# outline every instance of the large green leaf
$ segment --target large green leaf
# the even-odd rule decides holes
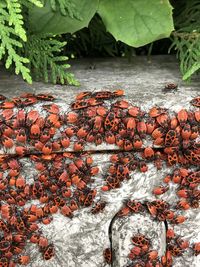
[[[138,47],[159,39],[163,38],[168,37],[173,29],[172,8],[168,0],[100,0],[100,4],[98,10],[99,15],[100,15],[107,29],[116,39],[121,41],[131,46]]]
[[[53,34],[72,33],[84,27],[88,26],[89,22],[96,12],[97,8],[98,8],[99,0],[73,0],[69,1],[76,7],[76,12],[79,13],[81,18],[79,19],[73,17],[68,14],[62,15],[58,7],[55,12],[50,5],[50,0],[46,0],[45,4],[43,8],[32,7],[29,11],[29,24],[31,32],[36,33],[49,33]]]

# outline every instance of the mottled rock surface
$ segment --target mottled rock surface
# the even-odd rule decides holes
[[[153,245],[162,255],[165,237],[162,223],[152,222],[148,216],[133,216],[114,220],[111,229],[111,237],[109,235],[109,227],[112,220],[121,207],[124,201],[129,198],[142,201],[155,199],[151,193],[153,187],[159,184],[167,171],[166,167],[161,171],[157,171],[153,165],[149,165],[149,171],[145,174],[133,172],[130,180],[123,182],[122,188],[103,193],[100,189],[103,184],[103,175],[107,170],[109,155],[98,154],[98,152],[94,155],[96,163],[100,166],[100,173],[94,182],[98,190],[97,199],[105,200],[109,203],[106,207],[104,212],[95,216],[87,212],[90,208],[83,209],[76,213],[73,219],[66,218],[59,214],[54,215],[54,219],[52,223],[47,226],[42,225],[42,230],[47,237],[55,244],[56,256],[48,262],[43,261],[37,247],[31,243],[27,250],[30,253],[32,260],[28,266],[33,267],[101,267],[108,266],[104,263],[103,256],[103,250],[109,246],[111,238],[115,256],[113,264],[114,267],[124,267],[128,262],[126,261],[130,248],[130,237],[138,230],[144,234],[148,233],[154,240]],[[193,82],[188,84],[182,82],[180,74],[178,70],[178,64],[173,57],[151,57],[151,63],[147,62],[146,57],[136,57],[130,64],[124,59],[91,60],[91,62],[83,60],[74,62],[72,70],[82,85],[78,88],[67,86],[52,85],[36,82],[31,85],[27,85],[18,77],[9,74],[3,71],[0,72],[0,93],[9,96],[15,96],[19,95],[23,92],[44,93],[50,93],[70,103],[76,94],[81,91],[92,90],[113,90],[121,88],[125,90],[126,98],[135,105],[140,105],[145,111],[154,105],[159,105],[177,111],[182,108],[190,108],[189,101],[194,97],[200,94],[199,87],[200,78],[195,78]],[[188,220],[180,226],[175,227],[176,233],[193,241],[200,241],[200,219],[199,210],[195,209],[187,212]],[[200,266],[200,257],[194,257],[190,250],[181,257],[176,259],[174,266],[179,267],[196,267]],[[174,82],[178,84],[178,90],[166,92],[163,88],[167,82]],[[24,158],[24,171],[30,179],[33,171]],[[170,194],[166,193],[164,199],[172,203],[176,200],[172,189]]]

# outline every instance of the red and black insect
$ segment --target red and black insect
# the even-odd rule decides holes
[[[116,117],[114,112],[110,112],[105,119],[104,124],[106,130],[111,130],[115,128],[113,127],[115,127],[117,123],[115,122],[117,122]]]
[[[7,101],[5,100],[1,102],[0,105],[0,109],[13,109],[15,107],[15,103],[12,101]]]
[[[179,247],[177,245],[169,244],[167,247],[171,254],[171,255],[176,257],[177,256],[181,256],[183,252],[183,250]]]
[[[190,103],[195,106],[200,107],[200,96],[197,97],[192,99]]]
[[[55,97],[49,94],[37,94],[36,97],[38,100],[47,101],[52,101],[56,98]]]
[[[150,109],[149,113],[150,117],[154,118],[162,114],[166,113],[167,110],[164,108],[158,107],[154,107]]]
[[[51,244],[50,244],[45,248],[44,248],[42,253],[44,261],[45,260],[50,260],[55,254],[55,250],[53,245]]]
[[[152,193],[156,195],[160,195],[163,194],[169,190],[169,186],[158,186],[160,187],[156,187],[154,188]]]
[[[178,87],[179,86],[175,83],[168,83],[165,85],[165,89],[170,90],[176,90]]]
[[[131,211],[132,212],[137,213],[142,212],[144,211],[144,207],[141,202],[140,202],[133,200],[132,201],[130,200],[128,201],[127,201],[126,205]]]
[[[134,236],[133,235],[132,240],[133,244],[140,247],[147,246],[151,245],[150,244],[150,240],[149,239],[144,236],[146,235],[139,234]]]
[[[0,115],[0,122],[5,122],[11,119],[14,115],[13,109],[6,109],[2,111]]]
[[[199,255],[200,253],[200,242],[195,242],[197,243],[193,243],[192,249],[195,256]]]
[[[5,96],[0,94],[0,101],[5,100],[7,98]]]
[[[57,104],[53,103],[54,104],[44,105],[43,104],[43,109],[49,112],[49,113],[58,114],[60,110],[59,106]]]
[[[102,201],[98,202],[97,202],[93,208],[92,206],[91,212],[92,214],[96,214],[103,211],[106,205],[106,202],[102,202],[104,201],[100,202]]]
[[[105,261],[107,264],[111,264],[112,262],[112,252],[110,248],[106,248],[103,252],[103,254]]]
[[[35,182],[32,187],[32,193],[34,197],[39,198],[44,194],[44,190],[42,185],[41,182]]]
[[[81,92],[76,95],[76,100],[81,100],[85,98],[90,97],[92,93],[88,91],[84,91],[86,92]]]

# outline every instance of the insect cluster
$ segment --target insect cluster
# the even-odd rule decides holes
[[[145,139],[149,139],[151,146],[145,149],[144,154],[146,160],[158,158],[166,159],[170,165],[178,163],[185,164],[189,163],[198,164],[200,160],[198,143],[196,141],[199,135],[199,131],[200,113],[199,109],[200,103],[199,97],[193,99],[190,103],[198,108],[194,111],[182,109],[176,114],[170,115],[166,108],[154,107],[146,112],[135,106],[125,100],[115,100],[115,98],[123,95],[123,90],[118,90],[112,93],[107,91],[94,93],[86,92],[78,94],[75,101],[71,105],[71,110],[64,108],[61,104],[57,103],[53,96],[40,94],[39,95],[25,94],[20,97],[9,100],[0,95],[0,123],[1,147],[4,153],[13,153],[19,155],[38,153],[46,155],[68,149],[71,144],[72,151],[80,151],[84,150],[84,145],[91,143],[99,145],[103,142],[110,144],[114,144],[120,149],[126,151],[134,150],[139,151],[145,147],[144,143]],[[41,112],[37,111],[41,108]]]
[[[53,215],[59,211],[62,215],[72,218],[74,212],[82,207],[87,207],[91,206],[96,194],[96,190],[91,188],[93,181],[92,177],[98,173],[98,167],[93,166],[93,161],[91,156],[85,155],[80,156],[67,153],[61,154],[52,154],[50,158],[46,159],[41,155],[31,155],[23,159],[11,156],[12,157],[1,162],[0,172],[1,206],[1,215],[0,228],[3,233],[0,244],[0,248],[2,260],[8,263],[4,266],[15,266],[15,263],[24,264],[28,264],[28,255],[17,256],[23,252],[29,242],[38,244],[44,260],[50,259],[54,254],[54,246],[43,235],[38,224],[41,223],[45,225],[49,224],[53,219]],[[32,182],[23,175],[23,169],[22,165],[27,161],[32,164],[32,168],[37,171]],[[98,211],[97,206],[90,211],[94,214]],[[29,204],[34,200],[38,200],[40,204]]]
[[[173,257],[182,256],[185,250],[190,250],[193,254],[197,256],[200,252],[199,248],[200,242],[190,244],[188,240],[184,240],[181,236],[176,235],[173,229],[173,225],[177,225],[183,223],[186,219],[185,217],[177,213],[176,205],[173,206],[161,199],[157,199],[153,201],[145,201],[144,203],[134,200],[128,200],[118,213],[119,217],[127,216],[136,213],[143,213],[148,212],[152,217],[152,218],[165,223],[166,231],[166,250],[165,254],[158,260],[158,252],[152,251],[149,252],[150,246],[150,241],[146,242],[145,236],[140,234],[136,235],[132,240],[133,244],[136,246],[131,251],[128,257],[133,262],[128,266],[135,267],[152,267],[156,266],[157,267],[164,266],[168,267],[173,266]],[[135,240],[140,240],[141,242],[135,242]],[[152,258],[148,256],[152,253]]]
[[[169,174],[164,177],[163,182],[169,184],[170,182],[178,185],[177,191],[176,193],[179,198],[181,198],[182,199],[175,204],[175,208],[178,209],[186,210],[190,208],[199,208],[200,192],[199,188],[198,187],[200,183],[200,171],[192,171],[188,169],[182,168],[178,169],[175,169],[173,173]],[[169,191],[169,186],[165,187],[163,186],[159,186],[161,187],[157,187],[153,190],[153,194],[158,195],[164,194],[168,189]]]
[[[193,255],[197,256],[200,252],[200,242],[193,243],[189,247],[189,241],[183,239],[175,234],[173,228],[169,228],[176,225],[184,223],[187,218],[180,214],[181,209],[183,211],[192,208],[196,209],[199,208],[200,192],[198,188],[200,181],[200,171],[193,171],[183,168],[175,169],[172,174],[168,174],[163,178],[164,183],[172,183],[177,184],[177,188],[176,193],[180,200],[170,205],[170,204],[162,199],[156,199],[152,201],[146,201],[142,202],[135,200],[127,200],[124,205],[118,213],[118,217],[133,215],[135,213],[149,213],[153,219],[164,222],[166,227],[166,237],[167,235],[166,244],[166,253],[162,258],[161,262],[157,262],[157,256],[154,263],[150,263],[145,255],[146,251],[143,253],[142,250],[136,249],[135,254],[134,255],[130,254],[132,260],[136,258],[136,260],[140,259],[139,262],[135,261],[137,262],[129,266],[154,266],[158,267],[160,266],[164,266],[168,267],[173,266],[173,257],[181,256],[186,249],[192,251]],[[158,196],[163,194],[167,191],[165,187],[160,186],[155,188],[152,193],[153,194]],[[141,261],[141,256],[144,255],[144,262]],[[138,250],[140,252],[137,256]]]
[[[165,193],[170,189],[170,183],[177,183],[177,195],[182,199],[172,206],[162,199],[155,199],[154,201],[142,203],[135,200],[128,200],[117,216],[124,216],[137,212],[149,212],[153,218],[173,224],[183,223],[186,218],[177,212],[181,209],[197,208],[199,204],[199,191],[200,173],[198,168],[200,164],[200,145],[199,140],[200,118],[200,96],[191,100],[192,110],[183,109],[176,113],[171,112],[166,109],[157,106],[145,111],[123,99],[117,100],[124,95],[123,89],[112,92],[107,91],[97,92],[83,92],[77,95],[70,108],[57,100],[52,95],[40,94],[36,95],[27,93],[9,100],[0,94],[0,201],[0,228],[1,232],[0,249],[0,266],[13,267],[17,264],[28,265],[31,258],[25,253],[26,246],[30,243],[37,243],[44,260],[50,260],[55,253],[53,244],[43,234],[39,225],[51,223],[54,214],[58,212],[71,219],[82,208],[91,207],[89,212],[94,215],[104,210],[106,201],[96,201],[97,190],[94,184],[95,176],[99,174],[99,169],[93,160],[91,147],[92,143],[97,146],[103,143],[119,151],[115,154],[111,151],[110,161],[108,171],[104,176],[101,192],[119,188],[124,180],[131,179],[131,173],[136,170],[143,172],[148,171],[148,163],[153,162],[159,171],[163,164],[177,167],[172,174],[167,175],[163,180],[163,184],[155,188],[152,193],[156,197]],[[144,261],[139,257],[144,257],[147,262],[157,260],[157,254],[150,251],[150,241],[144,237],[148,242],[148,249],[144,252],[142,247],[134,242],[137,260]],[[177,241],[170,241],[167,247],[167,253],[173,256],[180,256],[169,248],[177,247],[184,250]],[[24,167],[27,161],[35,171],[34,177],[30,178],[24,174]],[[112,263],[112,252],[108,250],[104,255],[107,262]],[[191,245],[195,255],[199,254],[199,243]],[[159,261],[160,266],[172,267],[172,263],[165,263]],[[131,265],[134,266],[158,266],[157,265]],[[38,204],[32,204],[36,199]],[[194,169],[187,169],[192,165]],[[184,165],[180,168],[176,166]]]
[[[134,246],[131,250],[128,256],[131,261],[131,264],[128,266],[131,267],[133,266],[138,267],[149,267],[154,266],[158,267],[162,266],[158,256],[158,252],[156,250],[152,250],[151,247],[151,243],[150,239],[146,237],[147,236],[140,234],[136,234],[138,235],[134,235],[131,239],[132,243]]]
[[[175,211],[171,205],[165,201],[160,199],[157,199],[153,201],[146,201],[143,205],[141,202],[134,200],[128,200],[119,212],[118,215],[119,217],[126,216],[130,214],[142,212],[148,212],[154,218],[160,221],[170,221],[170,223],[177,224],[182,223],[185,221],[185,217],[181,215],[177,215]]]
[[[184,251],[185,250],[189,248],[189,244],[187,240],[182,239],[180,236],[176,236],[173,230],[174,229],[168,229],[166,238],[167,244],[167,249],[164,256],[159,257],[158,251],[156,250],[151,249],[151,240],[146,236],[142,234],[138,233],[138,234],[133,236],[131,240],[134,246],[131,250],[128,256],[132,263],[127,266],[131,267],[153,267],[172,266],[173,260],[172,261],[172,256],[176,257],[181,256]]]

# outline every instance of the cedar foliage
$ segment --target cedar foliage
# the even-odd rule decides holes
[[[43,1],[35,0],[2,0],[0,3],[0,60],[4,60],[6,69],[14,68],[16,74],[21,74],[24,80],[32,84],[32,77],[38,79],[42,79],[46,82],[50,81],[54,83],[60,83],[62,84],[67,83],[75,85],[79,83],[74,79],[73,74],[66,72],[66,69],[70,67],[70,65],[66,63],[68,57],[59,55],[66,44],[66,42],[59,41],[59,39],[51,36],[52,35],[32,35],[25,29],[27,12],[27,8],[31,5],[35,5],[39,7],[43,7]],[[65,9],[72,16],[74,12],[70,8],[70,4],[66,5],[67,2],[63,0],[58,0],[58,5],[62,13]],[[52,1],[52,8],[55,8],[55,1]],[[65,5],[62,3],[66,2]]]
[[[47,35],[31,35],[28,37],[28,41],[25,45],[25,54],[29,61],[28,67],[32,74],[36,80],[42,80],[45,82],[51,82],[55,84],[57,83],[62,84],[69,83],[67,84],[80,85],[74,78],[73,74],[66,72],[70,65],[66,63],[69,57],[65,56],[59,55],[63,48],[66,44],[66,42],[62,42],[54,37]]]
[[[25,64],[29,62],[28,58],[22,56],[17,52],[17,48],[23,48],[23,42],[27,41],[26,33],[23,25],[24,23],[22,13],[22,5],[21,1],[17,0],[4,0],[0,2],[0,60],[3,58],[5,61],[5,65],[8,70],[13,63],[15,66],[15,70],[16,74],[21,73],[23,77],[26,81],[31,82],[30,71]]]

